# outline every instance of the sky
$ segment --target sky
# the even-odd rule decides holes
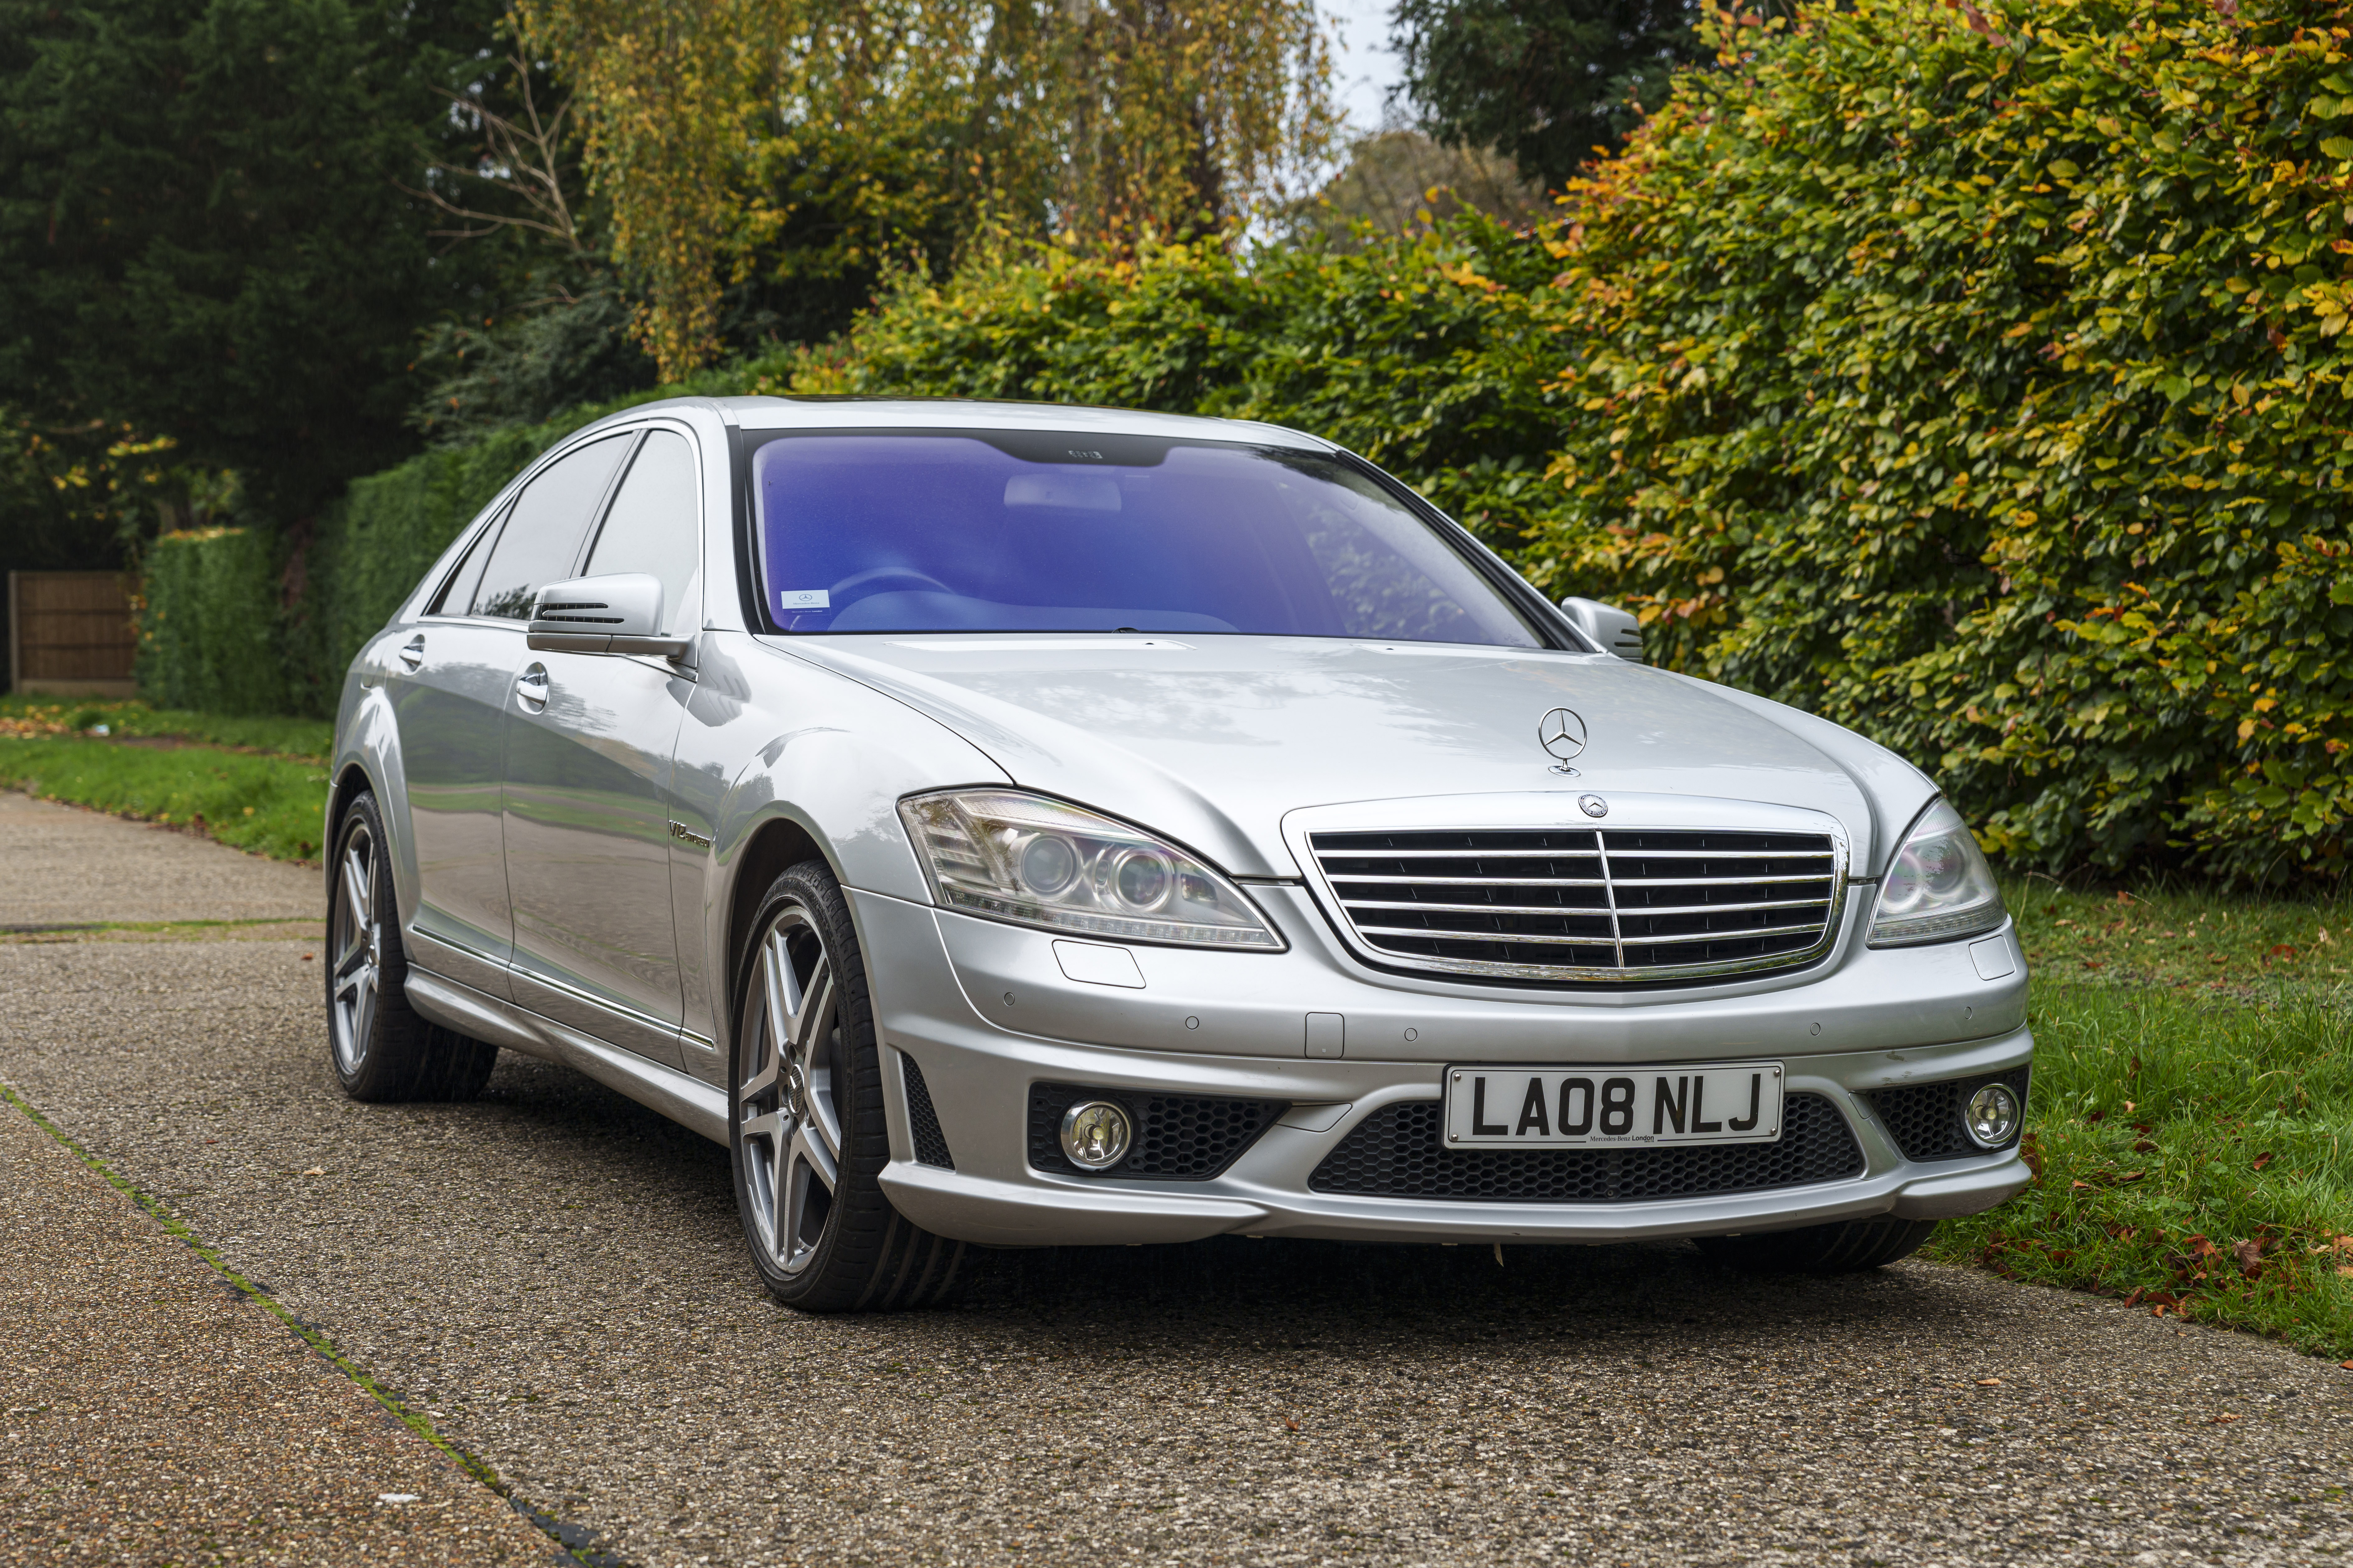
[[[1383,100],[1399,79],[1401,65],[1387,46],[1392,0],[1317,0],[1324,14],[1337,22],[1345,48],[1335,58],[1335,82],[1350,121],[1365,131],[1377,129],[1382,117]]]

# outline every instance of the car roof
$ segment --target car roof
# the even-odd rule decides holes
[[[1245,442],[1322,452],[1336,450],[1333,444],[1298,431],[1258,421],[1203,417],[1053,403],[950,399],[790,398],[775,396],[685,397],[637,405],[608,418],[638,418],[670,406],[715,407],[730,422],[749,430],[911,428],[1060,431]]]

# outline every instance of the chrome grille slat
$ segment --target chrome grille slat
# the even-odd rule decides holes
[[[1377,875],[1350,872],[1329,872],[1335,884],[1396,884],[1436,886],[1470,885],[1500,887],[1521,886],[1543,886],[1599,889],[1609,885],[1603,879],[1493,878],[1444,878],[1430,876]],[[1820,880],[1819,876],[1806,879]]]
[[[1486,977],[1624,984],[1794,967],[1822,957],[1836,932],[1844,893],[1844,845],[1836,833],[1797,833],[1785,830],[1599,827],[1595,830],[1504,828],[1307,832],[1306,839],[1321,887],[1359,943],[1385,964]]]

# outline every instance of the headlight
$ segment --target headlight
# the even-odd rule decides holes
[[[1129,941],[1278,951],[1284,945],[1238,888],[1220,874],[1177,848],[1137,828],[1060,802],[1009,790],[970,790],[910,797],[900,802],[901,816],[943,905],[1019,923]]]
[[[2007,915],[1990,868],[1966,824],[1949,804],[1938,799],[1915,823],[1882,881],[1868,941],[1874,947],[1941,941],[1978,934],[1998,928]]]

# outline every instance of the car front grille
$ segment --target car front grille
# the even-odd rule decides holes
[[[1034,1169],[1060,1174],[1167,1180],[1208,1180],[1219,1174],[1289,1108],[1289,1102],[1158,1093],[1040,1082],[1030,1089],[1029,1125],[1029,1164]],[[1062,1153],[1060,1139],[1060,1121],[1071,1104],[1098,1099],[1119,1104],[1128,1111],[1135,1129],[1134,1143],[1126,1158],[1107,1172],[1087,1172],[1072,1164]]]
[[[1969,1099],[1982,1085],[1997,1081],[2008,1084],[2018,1098],[2021,1114],[2027,1103],[2030,1068],[2022,1067],[2006,1072],[1873,1091],[1865,1096],[1906,1158],[1915,1162],[1931,1162],[1993,1153],[2017,1143],[2019,1131],[1992,1151],[1978,1145],[1966,1130],[1963,1113]]]
[[[1450,1149],[1442,1142],[1440,1101],[1402,1101],[1377,1111],[1348,1134],[1313,1173],[1308,1186],[1317,1194],[1467,1202],[1619,1204],[1712,1195],[1851,1179],[1864,1173],[1865,1159],[1847,1123],[1829,1100],[1816,1094],[1792,1093],[1785,1100],[1782,1136],[1777,1142],[1516,1151]]]
[[[1832,941],[1844,889],[1843,846],[1831,835],[1756,831],[1658,831],[1631,828],[1314,832],[1307,836],[1320,879],[1364,950],[1385,965],[1480,976],[1571,983],[1652,984],[1724,973],[1795,967],[1822,956]]]

